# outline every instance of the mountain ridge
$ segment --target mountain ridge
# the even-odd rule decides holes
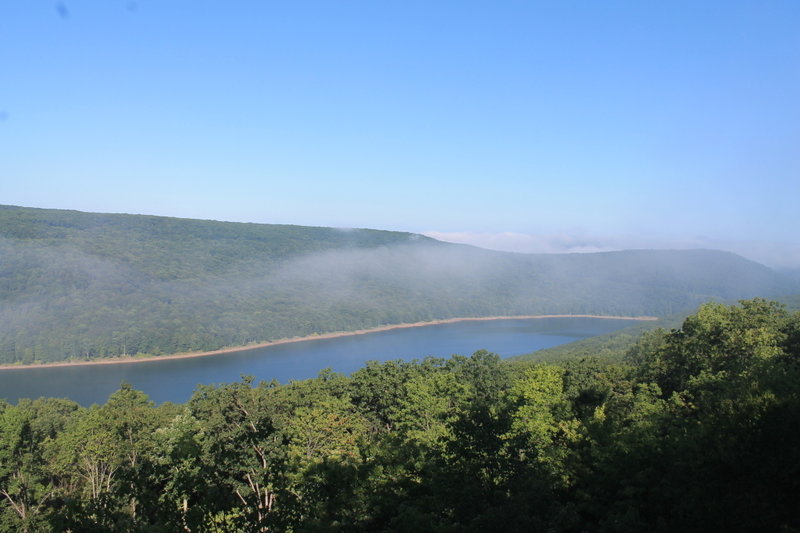
[[[0,363],[30,363],[142,354],[156,355],[223,348],[290,337],[468,316],[561,314],[664,315],[694,308],[704,301],[776,296],[799,292],[796,283],[755,262],[728,252],[708,250],[640,250],[583,254],[514,254],[449,243],[408,232],[210,221],[146,215],[102,214],[0,205]]]

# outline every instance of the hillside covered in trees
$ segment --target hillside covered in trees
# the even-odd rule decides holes
[[[448,359],[367,364],[349,377],[327,372],[314,379],[286,384],[241,382],[199,388],[187,404],[154,406],[144,394],[125,385],[104,404],[85,408],[63,399],[21,400],[16,406],[0,402],[0,531],[160,531],[519,532],[706,532],[800,531],[800,493],[800,313],[790,313],[774,302],[752,300],[733,306],[707,303],[675,329],[645,333],[618,364],[592,356],[559,364],[503,361],[487,352]]]
[[[666,315],[694,308],[704,301],[777,296],[800,291],[796,283],[763,266],[730,253],[705,250],[683,251],[635,251],[589,254],[544,255],[503,253],[436,241],[420,235],[388,231],[233,223],[135,215],[99,214],[0,205],[0,363],[27,363],[146,354],[151,355],[214,349],[318,333],[353,330],[384,325],[460,317],[545,314]]]

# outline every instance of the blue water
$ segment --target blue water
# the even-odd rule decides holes
[[[17,369],[0,371],[0,397],[15,403],[19,398],[66,397],[85,405],[104,402],[124,381],[145,392],[156,402],[186,402],[198,385],[237,381],[244,375],[252,375],[259,381],[276,379],[282,383],[314,377],[323,369],[329,367],[335,371],[350,374],[369,360],[414,359],[428,356],[447,357],[454,354],[469,355],[483,348],[505,357],[523,354],[620,329],[633,324],[631,320],[571,318],[549,319],[515,319],[490,321],[475,321],[395,330],[329,339],[319,339],[267,347],[215,356],[169,360],[150,360],[132,364]]]

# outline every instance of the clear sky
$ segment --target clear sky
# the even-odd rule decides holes
[[[330,1],[6,0],[0,3],[0,203],[102,212],[124,212],[224,220],[405,230],[492,247],[525,251],[584,251],[640,247],[705,247],[729,249],[774,266],[800,266],[800,10],[799,1],[461,1]]]

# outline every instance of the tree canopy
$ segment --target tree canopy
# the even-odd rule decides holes
[[[800,316],[773,302],[757,299],[730,306],[707,303],[675,329],[645,333],[620,362],[595,357],[573,358],[560,364],[502,360],[490,352],[410,362],[369,363],[348,377],[325,370],[317,378],[285,384],[240,382],[200,387],[186,405],[156,405],[127,383],[104,404],[85,408],[60,399],[22,400],[15,405],[0,402],[0,531],[531,531],[576,532],[703,531],[799,531],[797,508],[800,490]]]

